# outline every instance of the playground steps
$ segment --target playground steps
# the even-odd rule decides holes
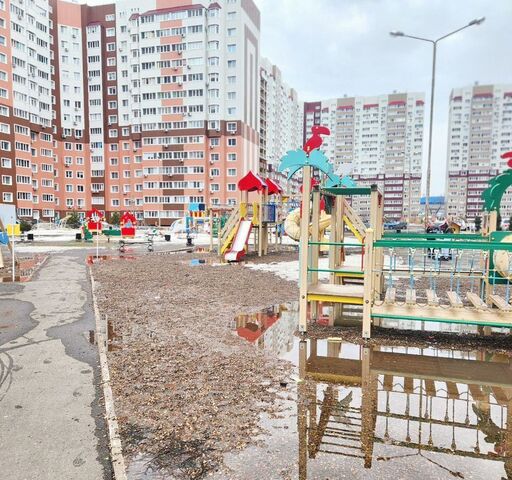
[[[506,300],[502,297],[499,295],[493,294],[489,296],[489,298],[493,305],[494,305],[498,308],[503,311],[510,312],[512,312],[512,305],[506,302]]]
[[[314,284],[309,284],[307,288],[307,297],[308,301],[316,301],[347,304],[358,305],[363,305],[363,291],[364,289],[362,285],[341,285],[333,284],[318,283]]]
[[[466,297],[471,304],[478,310],[487,310],[489,309],[485,302],[477,295],[475,293],[469,292],[466,295]]]
[[[394,288],[389,288],[386,290],[385,299],[385,303],[389,305],[393,305],[395,303],[396,299],[396,289]]]
[[[348,202],[344,198],[344,204],[343,209],[344,215],[343,219],[348,227],[360,242],[363,243],[366,231],[366,227],[364,223]]]
[[[461,308],[463,307],[463,303],[460,297],[457,293],[453,291],[448,291],[447,294],[450,304],[452,308]]]
[[[438,306],[439,304],[439,299],[437,295],[434,290],[428,289],[426,291],[427,300],[427,304],[430,306]]]
[[[220,253],[223,254],[228,250],[231,245],[237,229],[238,222],[240,218],[240,206],[237,206],[232,212],[221,231],[220,232],[220,241],[221,249]]]

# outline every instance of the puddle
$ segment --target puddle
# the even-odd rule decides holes
[[[237,315],[231,328],[240,337],[271,354],[290,361],[294,366],[292,383],[272,386],[280,390],[281,413],[271,416],[262,414],[260,424],[265,433],[258,436],[256,445],[224,455],[226,470],[207,473],[211,480],[238,480],[397,479],[512,479],[512,355],[471,348],[467,350],[435,347],[393,346],[378,344],[363,346],[343,341],[337,338],[301,340],[294,335],[298,321],[298,301],[271,307],[257,313]],[[139,454],[128,467],[128,479],[168,480],[180,477],[166,475],[149,457]],[[323,307],[317,311],[317,323],[332,324],[334,314],[341,321],[353,321],[358,309],[340,314]],[[445,325],[424,323],[421,329],[448,330]],[[409,322],[386,324],[401,329],[419,328]],[[450,331],[471,332],[473,328],[455,324]]]
[[[375,345],[364,347],[334,338],[323,340],[308,339],[301,341],[293,335],[297,322],[297,305],[273,307],[252,315],[240,315],[235,318],[236,330],[241,337],[294,363],[297,382],[289,387],[282,400],[284,414],[277,418],[262,417],[261,424],[269,433],[259,438],[265,447],[252,446],[239,453],[230,453],[225,458],[226,465],[231,471],[229,478],[248,480],[265,479],[410,478],[434,479],[447,478],[512,478],[512,355],[498,354],[481,349],[462,350]],[[272,341],[266,341],[280,336],[285,348],[271,348]],[[327,323],[330,312],[323,311],[317,321]],[[456,325],[455,331],[472,331],[471,327]],[[411,328],[410,321],[393,326],[403,329]],[[218,480],[226,477],[219,472],[211,477]],[[432,324],[432,330],[442,330],[438,324]]]
[[[281,357],[286,359],[286,354],[292,350],[294,342],[294,333],[296,329],[298,310],[298,302],[291,302],[270,307],[260,312],[251,314],[241,314],[235,317],[233,328],[239,336],[263,349]]]

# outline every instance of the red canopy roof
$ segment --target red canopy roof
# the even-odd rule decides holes
[[[264,180],[258,175],[253,173],[254,172],[249,171],[247,175],[240,179],[238,183],[238,187],[240,191],[249,191],[247,192],[256,191],[260,191],[268,187]]]
[[[265,181],[268,187],[268,195],[281,194],[283,190],[277,182],[275,182],[269,178],[268,177]]]

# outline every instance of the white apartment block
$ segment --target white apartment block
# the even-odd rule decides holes
[[[303,146],[303,105],[298,100],[297,93],[283,81],[281,72],[277,66],[272,64],[268,59],[262,58],[260,63],[260,174],[265,177],[267,176],[278,181],[287,193],[296,193],[297,179],[287,182],[285,176],[277,172],[281,158],[290,150],[294,150]]]
[[[447,215],[451,218],[463,218],[472,219],[482,214],[483,201],[481,197],[483,190],[487,188],[489,179],[508,168],[506,161],[500,158],[501,154],[512,150],[512,84],[506,85],[476,85],[452,90],[450,98],[447,163],[446,194]],[[503,198],[501,212],[502,218],[508,218],[512,213],[512,196],[509,191]]]
[[[334,164],[336,171],[340,172],[345,168],[351,168],[351,176],[361,185],[377,184],[384,194],[384,216],[389,219],[414,219],[418,216],[421,187],[421,179],[424,109],[424,93],[394,93],[370,97],[346,97],[316,102],[306,102],[304,110],[304,139],[310,137],[312,125],[325,125],[331,130],[331,135],[324,137],[323,151]],[[364,217],[370,213],[367,199],[355,197],[352,203]]]

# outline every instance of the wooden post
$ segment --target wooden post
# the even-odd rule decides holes
[[[320,239],[319,233],[320,211],[320,192],[317,187],[312,193],[312,205],[311,240],[317,243]],[[314,269],[318,268],[320,246],[314,244],[311,248],[311,260],[310,267]],[[317,302],[311,301],[310,310],[312,318],[316,320],[317,316]],[[313,271],[310,276],[312,285],[318,283],[318,272]]]
[[[381,238],[383,226],[380,217],[380,213],[381,209],[379,205],[381,197],[376,184],[371,186],[370,203],[370,228],[372,228],[374,233],[374,240],[378,240]],[[373,272],[373,290],[376,297],[381,297],[383,290],[383,276],[381,271],[383,260],[383,253],[381,248],[379,251],[375,253],[375,265],[379,268],[375,268]]]
[[[303,169],[303,174],[302,211],[300,229],[300,239],[299,246],[300,250],[299,267],[299,283],[300,291],[299,314],[299,332],[304,333],[307,331],[307,311],[308,303],[307,299],[308,277],[308,254],[309,232],[310,204],[311,182],[311,166],[307,165]]]
[[[307,480],[307,463],[308,453],[307,446],[308,442],[307,435],[307,399],[308,387],[305,380],[306,372],[307,350],[307,342],[303,340],[299,344],[299,381],[297,387],[298,398],[297,405],[297,425],[299,445],[299,480]]]
[[[366,229],[365,244],[364,277],[363,309],[363,326],[362,334],[363,338],[368,339],[371,337],[371,311],[373,300],[373,279],[374,261],[373,242],[374,232],[372,228]]]
[[[376,375],[371,373],[371,349],[365,346],[362,350],[362,360],[361,364],[362,368],[361,377],[362,375],[361,392],[362,396],[361,401],[361,446],[364,457],[364,468],[371,468],[372,463],[374,440],[374,435],[376,419],[376,411],[378,392],[378,385]]]

